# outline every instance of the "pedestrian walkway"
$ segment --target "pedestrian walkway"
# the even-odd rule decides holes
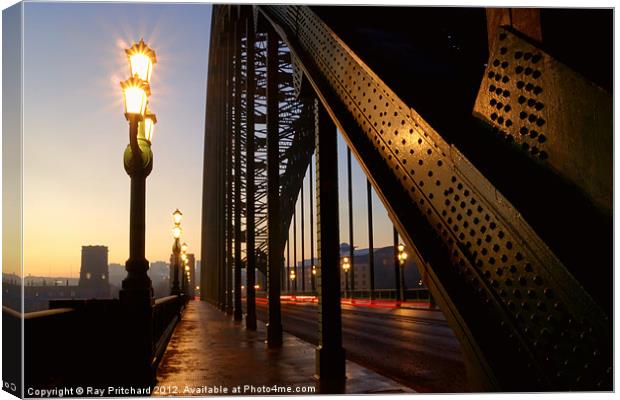
[[[257,332],[247,331],[242,323],[235,323],[232,318],[205,302],[190,301],[169,343],[157,372],[158,381],[153,395],[185,396],[225,395],[278,394],[301,395],[318,392],[318,385],[313,377],[315,365],[315,347],[290,334],[284,333],[282,349],[268,349],[265,343],[266,335],[265,324],[258,320]],[[347,360],[346,394],[375,393],[394,393],[413,392],[411,389]]]

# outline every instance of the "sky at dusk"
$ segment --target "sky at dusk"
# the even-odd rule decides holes
[[[142,37],[158,53],[151,83],[150,105],[158,120],[153,137],[154,168],[147,180],[146,251],[149,261],[168,260],[172,243],[172,213],[176,207],[184,212],[183,230],[191,251],[199,253],[206,80],[211,7],[207,4],[40,3],[29,2],[24,5],[24,269],[27,275],[74,275],[79,272],[81,245],[105,245],[109,247],[109,262],[124,263],[128,257],[130,180],[123,167],[122,156],[128,141],[128,125],[123,114],[122,94],[119,82],[130,76],[124,50]]]
[[[128,141],[128,125],[123,114],[122,94],[119,83],[130,75],[123,50],[142,37],[157,53],[151,85],[150,107],[158,119],[153,139],[154,169],[147,180],[146,253],[148,261],[168,260],[172,243],[172,211],[178,207],[183,213],[183,238],[199,260],[206,81],[211,13],[210,4],[45,3],[29,2],[24,4],[24,117],[23,138],[24,274],[52,276],[76,276],[79,272],[82,245],[105,245],[109,247],[109,263],[124,263],[128,256],[129,222],[129,178],[123,169],[122,156]],[[367,247],[366,179],[353,158],[353,182],[355,243],[356,247]],[[341,242],[348,242],[348,227],[346,175],[346,145],[339,137],[340,224]],[[391,245],[392,225],[374,193],[375,247]],[[304,181],[306,216],[306,254],[309,259],[309,226],[308,179]]]

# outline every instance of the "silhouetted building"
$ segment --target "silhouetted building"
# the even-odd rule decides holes
[[[108,250],[107,246],[82,246],[82,253],[79,286],[88,290],[89,297],[98,298],[108,298],[110,295],[110,291],[108,271]]]
[[[120,289],[122,284],[122,280],[127,276],[127,273],[124,265],[116,263],[110,263],[108,266],[109,283],[116,288],[116,290]]]
[[[151,280],[155,298],[159,298],[164,297],[170,295],[170,265],[164,261],[155,261],[150,264],[150,267],[147,273]]]

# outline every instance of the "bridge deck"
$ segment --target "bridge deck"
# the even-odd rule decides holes
[[[207,391],[211,388],[227,388],[228,394],[239,395],[254,394],[244,390],[244,385],[252,385],[256,388],[278,386],[291,388],[291,394],[309,394],[303,392],[295,393],[296,388],[319,388],[313,377],[315,364],[314,353],[315,347],[290,334],[284,333],[284,346],[280,349],[268,349],[265,344],[266,336],[265,324],[259,321],[257,332],[247,331],[242,324],[233,322],[231,318],[205,302],[191,300],[169,343],[157,373],[159,395],[173,395],[180,396],[217,394]],[[373,393],[412,392],[412,390],[352,362],[347,362],[347,374],[346,393]],[[240,387],[241,392],[232,392],[236,387]]]

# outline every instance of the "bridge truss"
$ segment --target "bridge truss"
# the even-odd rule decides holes
[[[564,236],[551,237],[542,229],[535,229],[523,216],[533,214],[525,202],[523,215],[499,189],[460,150],[411,108],[308,6],[214,6],[209,66],[205,139],[205,165],[202,242],[203,298],[231,311],[233,281],[240,295],[241,244],[254,232],[244,259],[265,274],[269,250],[282,253],[300,188],[314,149],[320,106],[325,109],[344,137],[407,245],[414,250],[417,264],[427,277],[430,289],[460,341],[467,360],[472,388],[511,391],[611,389],[612,378],[612,342],[609,300],[611,293],[599,291],[613,266],[604,264],[600,275],[585,274],[566,254],[558,245]],[[549,56],[533,42],[511,28],[499,28],[495,38],[474,111],[502,139],[524,154],[536,168],[553,172],[592,203],[595,215],[611,216],[611,153],[605,148],[611,141],[611,99],[606,93]],[[278,135],[280,233],[277,247],[269,248],[267,146],[270,133]],[[277,79],[279,120],[277,132],[268,130],[268,80]],[[268,35],[278,36],[277,75],[269,74]],[[568,88],[577,85],[584,100],[575,102]],[[584,138],[578,127],[587,127],[595,132]],[[249,158],[249,147],[248,134],[252,135],[254,157]],[[248,43],[253,42],[253,59],[248,59]],[[248,182],[251,178],[256,192],[248,194]],[[600,156],[584,155],[587,147]],[[328,268],[318,260],[317,270]]]

